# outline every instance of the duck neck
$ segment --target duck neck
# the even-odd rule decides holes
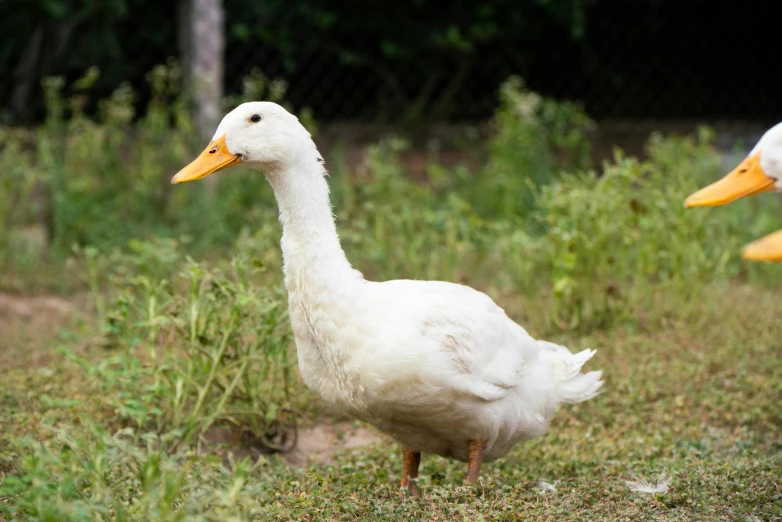
[[[305,275],[309,283],[319,287],[348,283],[356,279],[356,273],[351,267],[340,244],[329,198],[329,189],[325,177],[325,169],[320,161],[314,159],[310,161],[303,161],[272,179],[272,184],[279,208],[279,218],[283,228],[281,244],[284,262],[284,270],[287,288],[290,292],[298,279]]]
[[[350,344],[344,341],[345,325],[354,317],[360,294],[361,274],[352,269],[340,245],[329,199],[329,193],[323,165],[317,159],[270,178],[279,207],[279,216],[283,229],[281,244],[284,263],[285,286],[288,292],[290,321],[296,341],[300,372],[306,384],[330,403],[345,403],[351,400],[345,394],[352,388],[346,384],[356,378],[348,369],[346,362],[350,357]]]

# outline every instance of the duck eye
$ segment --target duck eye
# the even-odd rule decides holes
[[[259,114],[255,114],[251,116],[250,121],[254,123],[258,123],[261,119],[261,117]]]

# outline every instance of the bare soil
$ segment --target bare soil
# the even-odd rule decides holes
[[[70,324],[82,303],[78,300],[68,300],[51,296],[26,297],[0,293],[0,367],[5,368],[27,365],[40,366],[46,364],[49,351],[36,348],[48,345],[57,337],[59,331]]]

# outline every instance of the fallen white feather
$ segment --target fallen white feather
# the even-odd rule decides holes
[[[542,481],[538,482],[539,489],[539,493],[543,495],[552,494],[556,494],[557,490],[555,486],[556,482],[552,484]]]
[[[670,478],[665,478],[655,484],[651,483],[640,477],[637,481],[625,481],[625,482],[633,492],[652,494],[664,494],[668,492],[668,487],[670,483]]]

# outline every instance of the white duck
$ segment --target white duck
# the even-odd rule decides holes
[[[544,434],[559,403],[577,403],[594,397],[602,385],[601,372],[580,373],[581,368],[596,352],[587,349],[574,355],[564,347],[534,339],[486,295],[468,287],[444,282],[401,280],[372,283],[351,267],[340,245],[330,203],[324,163],[308,132],[295,117],[273,102],[245,102],[224,117],[205,152],[173,177],[172,184],[192,181],[240,163],[264,172],[276,196],[283,233],[281,242],[292,329],[295,336],[300,371],[305,384],[330,404],[376,426],[403,444],[403,487],[420,496],[415,480],[422,451],[469,462],[466,482],[475,483],[481,463],[505,456],[517,442]]]
[[[782,122],[766,132],[744,160],[731,172],[720,180],[700,190],[688,197],[684,204],[686,208],[701,206],[718,206],[733,202],[744,197],[765,192],[782,192]],[[745,259],[759,261],[782,261],[782,231],[779,231],[750,244],[744,248],[743,255]]]

